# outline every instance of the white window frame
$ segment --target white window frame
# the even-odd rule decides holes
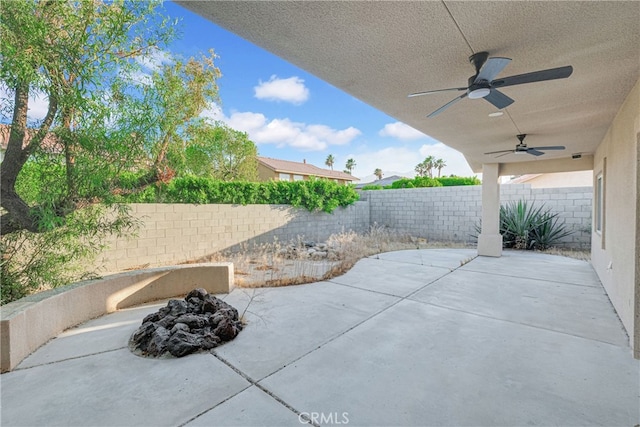
[[[290,181],[291,179],[291,175],[287,173],[279,173],[279,180],[282,181]]]
[[[595,216],[594,227],[595,232],[602,236],[604,213],[604,177],[602,172],[597,174],[595,181],[595,201],[594,212]]]

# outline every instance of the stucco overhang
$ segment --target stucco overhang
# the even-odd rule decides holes
[[[183,6],[300,67],[372,106],[462,152],[475,172],[481,172],[483,163],[510,163],[508,170],[518,170],[517,161],[530,173],[549,161],[542,169],[564,170],[572,153],[582,153],[587,160],[601,141],[620,106],[640,76],[640,2],[596,1],[425,1],[403,2],[308,1],[288,2],[266,1],[227,1],[223,2],[177,1]],[[497,109],[484,100],[464,99],[435,118],[426,118],[428,114],[455,97],[455,91],[407,99],[409,93],[435,89],[466,86],[467,79],[475,73],[467,57],[479,51],[513,59],[499,76],[508,76],[567,65],[573,65],[573,75],[567,79],[509,87],[501,90],[516,101],[499,118],[488,117]],[[526,133],[528,146],[565,145],[566,151],[551,151],[543,156],[509,155],[498,158],[485,152],[514,148],[519,133]],[[580,168],[592,167],[583,160]]]

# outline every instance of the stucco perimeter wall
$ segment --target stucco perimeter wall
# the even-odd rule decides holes
[[[228,293],[232,289],[234,276],[232,263],[208,263],[184,266],[177,266],[126,272],[94,280],[79,282],[32,295],[2,306],[0,313],[0,373],[12,370],[27,356],[39,347],[66,329],[88,320],[116,310],[141,304],[145,302],[185,295],[195,288],[203,288],[210,293]]]
[[[181,204],[131,204],[132,214],[143,221],[143,225],[135,237],[111,239],[110,248],[101,255],[99,262],[103,271],[109,272],[179,263],[208,255],[218,251],[236,247],[241,244],[273,243],[276,238],[281,242],[287,242],[300,236],[310,240],[326,240],[331,234],[351,230],[363,232],[369,229],[369,205],[365,202],[358,202],[346,208],[338,208],[331,214],[320,212],[313,213],[301,208],[279,205],[203,205]]]
[[[639,260],[640,254],[640,232],[638,223],[640,214],[640,207],[638,187],[640,181],[638,168],[640,145],[640,79],[629,94],[596,152],[594,159],[594,177],[603,174],[604,192],[604,211],[602,233],[593,232],[592,249],[592,263],[606,290],[629,335],[635,357],[640,359],[640,270]]]
[[[457,186],[455,187],[443,187],[388,190],[371,190],[363,192],[365,197],[370,203],[370,222],[414,235],[440,241],[475,242],[476,233],[474,226],[479,223],[481,216],[481,186]],[[528,184],[510,184],[500,186],[500,198],[502,203],[524,199],[535,206],[543,204],[554,212],[558,212],[567,225],[576,232],[561,241],[568,247],[579,248],[588,248],[590,243],[592,199],[592,187],[556,188],[533,188]]]

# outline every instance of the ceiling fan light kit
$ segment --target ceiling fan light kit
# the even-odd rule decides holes
[[[492,152],[484,153],[486,155],[499,154],[496,158],[504,156],[511,153],[520,155],[523,154],[528,154],[536,156],[541,156],[545,154],[544,151],[551,150],[563,150],[566,148],[563,146],[553,146],[533,147],[529,147],[523,142],[527,134],[520,134],[516,136],[518,137],[519,142],[514,149],[510,150],[501,150]]]
[[[515,101],[498,90],[499,88],[535,82],[567,78],[572,74],[573,70],[572,66],[567,66],[517,75],[496,79],[497,75],[511,62],[511,58],[493,57],[489,58],[488,52],[479,52],[470,56],[469,60],[476,69],[476,74],[468,78],[468,86],[419,92],[408,95],[408,97],[414,97],[448,91],[464,91],[464,93],[431,113],[427,117],[434,117],[465,97],[472,99],[478,99],[483,98],[498,109],[504,109]]]

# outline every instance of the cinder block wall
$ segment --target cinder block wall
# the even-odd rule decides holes
[[[475,227],[481,216],[481,186],[452,187],[369,191],[362,192],[360,201],[349,207],[336,209],[332,214],[308,212],[304,209],[281,205],[247,205],[136,204],[130,205],[134,215],[145,223],[135,236],[111,240],[109,249],[102,253],[98,261],[103,272],[114,272],[126,269],[152,267],[183,262],[244,244],[272,243],[276,237],[282,243],[302,237],[308,240],[324,241],[332,234],[352,230],[365,233],[374,223],[405,233],[438,241],[475,242]],[[592,187],[535,189],[526,184],[501,186],[501,202],[523,199],[533,202],[543,202],[555,212],[560,212],[562,219],[577,232],[564,240],[568,247],[588,248],[590,243]]]
[[[370,217],[371,223],[387,226],[393,229],[433,240],[475,243],[475,225],[479,223],[481,216],[481,186],[456,186],[450,187],[364,191],[363,197],[370,202]],[[568,246],[579,248],[588,248],[590,244],[592,187],[556,188],[533,189],[527,184],[501,185],[501,203],[523,199],[535,204],[543,203],[554,212],[558,212],[567,225],[575,231],[573,235],[567,237],[562,241]]]
[[[357,202],[346,208],[339,208],[330,214],[320,212],[312,213],[305,209],[282,205],[203,205],[181,204],[130,204],[134,216],[142,220],[143,225],[136,234],[125,238],[113,238],[108,242],[110,247],[100,255],[98,262],[103,272],[112,272],[135,268],[150,267],[178,263],[197,258],[244,243],[272,243],[276,237],[280,242],[293,240],[300,236],[312,240],[325,240],[332,234],[346,230],[365,232],[370,226],[368,202]]]

